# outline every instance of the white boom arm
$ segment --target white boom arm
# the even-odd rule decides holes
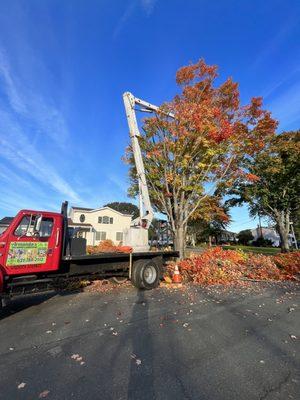
[[[146,112],[156,112],[160,108],[135,97],[127,91],[123,96],[126,113],[129,129],[130,138],[137,172],[139,187],[139,204],[140,216],[133,221],[133,225],[137,225],[147,229],[150,227],[154,214],[150,199],[143,160],[140,146],[138,138],[141,136],[139,130],[135,110],[136,112],[135,106],[138,105],[142,107],[139,111]]]

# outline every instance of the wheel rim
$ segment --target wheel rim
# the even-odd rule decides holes
[[[144,279],[147,284],[153,284],[155,282],[157,275],[157,274],[156,270],[154,266],[149,265],[145,267],[144,272]]]
[[[121,284],[127,281],[128,278],[126,277],[119,276],[121,277],[114,276],[116,277],[112,277],[112,280],[116,283]]]

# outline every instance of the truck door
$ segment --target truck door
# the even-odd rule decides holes
[[[55,270],[59,267],[61,244],[61,228],[59,218],[54,215],[48,214],[25,213],[21,217],[13,230],[9,233],[7,252],[5,263],[6,270],[11,274],[15,274],[34,273]]]

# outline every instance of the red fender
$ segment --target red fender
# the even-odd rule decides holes
[[[3,290],[4,276],[2,271],[1,270],[0,268],[0,295],[1,297],[1,293],[3,292]]]

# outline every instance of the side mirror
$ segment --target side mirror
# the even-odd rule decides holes
[[[41,227],[42,219],[42,215],[37,215],[35,220],[34,227],[34,233],[39,233]]]

